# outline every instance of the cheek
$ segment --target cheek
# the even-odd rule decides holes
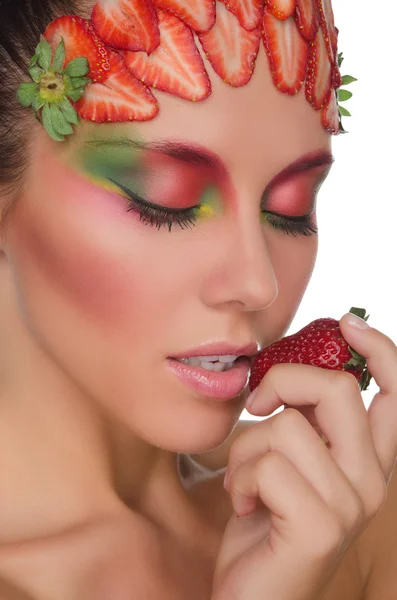
[[[61,305],[83,317],[85,322],[94,322],[109,330],[122,327],[132,315],[135,322],[141,318],[153,289],[153,279],[145,269],[145,265],[152,262],[142,235],[141,226],[133,214],[126,212],[126,201],[94,187],[79,177],[65,172],[53,164],[50,178],[46,178],[46,186],[39,186],[34,180],[29,195],[13,225],[13,253],[15,257],[15,268],[20,270],[19,282],[26,291],[23,303],[31,303],[30,310],[44,312],[46,302],[49,307]],[[151,252],[156,251],[151,243]],[[141,256],[146,256],[147,260],[143,261]]]

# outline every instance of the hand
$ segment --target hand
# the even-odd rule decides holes
[[[345,553],[357,540],[384,504],[397,452],[397,349],[392,340],[374,328],[361,330],[352,328],[346,314],[340,321],[341,331],[348,344],[368,360],[368,368],[381,391],[375,395],[367,414],[356,379],[349,373],[322,369],[302,364],[278,364],[270,369],[258,387],[254,404],[248,411],[258,416],[266,416],[284,404],[289,405],[284,411],[249,428],[232,445],[228,462],[229,487],[235,512],[226,527],[217,561],[211,600],[320,600],[328,589]],[[326,445],[310,423],[317,425],[328,441]]]

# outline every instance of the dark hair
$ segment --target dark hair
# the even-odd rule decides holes
[[[31,80],[28,69],[29,62],[34,54],[41,35],[49,23],[59,16],[70,14],[79,14],[86,17],[84,9],[89,3],[75,0],[0,0],[0,189],[5,188],[3,195],[17,190],[22,182],[22,177],[28,163],[29,129],[29,122],[35,122],[33,112],[21,107],[16,97],[17,88],[21,82]],[[5,220],[13,202],[9,202],[9,206],[4,208],[3,215]]]

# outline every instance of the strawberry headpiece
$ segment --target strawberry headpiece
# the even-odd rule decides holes
[[[211,84],[199,50],[200,45],[216,73],[227,83],[234,87],[246,85],[252,77],[260,44],[264,43],[274,83],[280,92],[294,96],[302,90],[314,110],[322,110],[322,126],[332,134],[345,133],[340,118],[351,114],[338,103],[351,97],[351,92],[339,88],[357,80],[349,75],[341,77],[340,68],[343,58],[337,51],[338,30],[335,26],[331,0],[99,0],[93,8],[90,21],[74,15],[57,18],[48,26],[29,65],[32,82],[22,83],[18,89],[18,99],[23,106],[33,108],[36,116],[53,139],[60,141],[73,132],[72,125],[79,124],[79,117],[98,123],[153,119],[158,114],[159,106],[151,90],[158,89],[191,101],[202,101],[211,94]]]

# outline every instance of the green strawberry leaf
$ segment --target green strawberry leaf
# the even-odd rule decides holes
[[[75,102],[79,100],[80,100],[84,93],[84,88],[80,88],[76,89],[70,90],[67,92],[67,96],[73,100]]]
[[[351,114],[347,109],[342,106],[339,106],[338,104],[339,111],[343,116],[350,117],[351,115]]]
[[[40,81],[41,76],[45,73],[44,72],[41,68],[37,66],[34,66],[28,70],[34,82],[39,83]]]
[[[38,56],[38,55],[36,52],[35,54],[30,61],[29,65],[29,69],[37,64]]]
[[[32,103],[32,105],[33,109],[37,112],[39,109],[43,107],[45,102],[40,96],[41,95],[36,95]]]
[[[55,52],[54,58],[52,64],[52,68],[54,71],[59,73],[62,72],[64,63],[65,61],[66,53],[65,48],[64,39],[62,38]]]
[[[82,77],[86,75],[90,70],[88,60],[86,57],[78,57],[69,62],[65,69],[65,74],[71,77]]]
[[[70,82],[72,86],[72,88],[76,89],[76,88],[84,86],[84,87],[92,80],[88,77],[71,77],[70,80]]]
[[[53,126],[51,115],[51,110],[48,103],[46,103],[43,108],[42,112],[42,116],[43,124],[46,130],[50,137],[56,141],[65,141],[65,136],[61,135],[56,132]]]
[[[27,107],[31,106],[38,94],[39,88],[38,84],[33,82],[27,82],[25,83],[21,83],[18,88],[17,92],[17,96],[19,101],[22,106]]]
[[[57,104],[53,103],[50,106],[50,110],[51,120],[53,127],[58,134],[65,135],[69,135],[73,133],[73,129],[71,125],[66,118]]]
[[[40,36],[40,43],[37,48],[38,59],[38,63],[43,70],[46,71],[50,68],[52,51],[51,52],[51,47],[48,41],[43,37],[45,36]]]
[[[338,101],[346,101],[351,98],[353,94],[349,91],[344,89],[339,89],[337,93],[338,99]]]
[[[67,98],[64,98],[60,101],[59,106],[69,123],[78,125],[80,122],[78,115],[76,111],[68,100]]]
[[[342,77],[342,85],[347,85],[354,82],[358,81],[357,79],[349,75],[346,75]]]

